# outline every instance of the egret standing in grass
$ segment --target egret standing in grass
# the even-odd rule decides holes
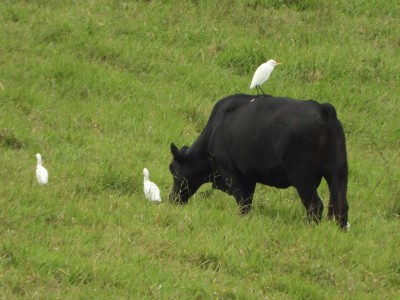
[[[37,180],[39,184],[40,185],[44,185],[48,183],[48,172],[46,168],[44,166],[43,168],[41,156],[38,152],[36,155],[37,160],[36,175]]]
[[[160,194],[160,190],[157,185],[149,180],[149,172],[147,168],[145,168],[143,169],[144,181],[144,194],[146,199],[152,202],[156,202],[157,203],[161,202]]]
[[[270,60],[269,60],[265,63],[261,64],[257,69],[253,77],[252,81],[250,85],[250,89],[253,89],[255,86],[257,90],[258,95],[259,93],[260,95],[259,90],[261,90],[263,94],[265,94],[263,90],[261,89],[261,85],[268,79],[273,70],[274,70],[275,66],[279,65],[281,63],[276,62],[276,61],[272,59]]]

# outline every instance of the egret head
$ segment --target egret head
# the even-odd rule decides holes
[[[144,167],[143,172],[144,177],[148,179],[149,177],[149,172],[147,168],[145,168]]]
[[[274,61],[276,60],[270,59],[272,60],[268,60],[267,63],[268,64],[274,67],[277,65],[281,64],[281,63]]]
[[[41,156],[38,152],[36,155],[38,165],[39,164],[41,163]]]

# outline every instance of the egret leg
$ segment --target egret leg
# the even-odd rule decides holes
[[[261,89],[261,86],[259,86],[259,88],[262,92],[265,96],[265,92]]]
[[[260,88],[256,85],[257,94],[260,95],[259,90],[258,88]]]

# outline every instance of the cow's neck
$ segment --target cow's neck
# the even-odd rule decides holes
[[[186,150],[186,155],[195,161],[196,161],[196,170],[200,173],[197,175],[201,176],[203,183],[210,182],[211,175],[213,174],[213,168],[212,157],[208,149],[208,137],[205,130],[191,146]]]
[[[187,152],[186,152],[188,156],[198,158],[206,158],[209,156],[208,145],[209,136],[208,132],[207,127],[206,127],[194,143],[188,148]]]

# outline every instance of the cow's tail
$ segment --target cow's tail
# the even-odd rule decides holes
[[[328,218],[331,219],[336,218],[336,220],[343,229],[347,226],[347,211],[348,209],[346,197],[347,181],[347,161],[344,162],[344,166],[338,158],[340,149],[346,149],[337,143],[342,143],[342,138],[339,138],[341,128],[338,124],[338,122],[335,108],[329,104],[323,104],[323,108],[324,112],[327,117],[328,125],[330,133],[329,150],[328,162],[325,176],[324,176],[328,183],[330,194],[330,198],[328,208]]]

